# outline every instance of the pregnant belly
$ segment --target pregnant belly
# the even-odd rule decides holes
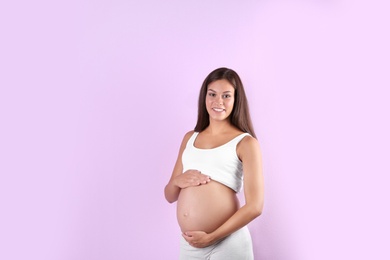
[[[181,190],[177,203],[177,219],[182,232],[191,231],[205,231],[206,233],[210,233],[216,229],[221,225],[237,211],[239,207],[239,202],[234,191],[222,184],[215,181],[212,181],[207,184],[193,187],[189,187]]]

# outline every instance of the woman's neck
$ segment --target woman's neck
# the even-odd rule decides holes
[[[223,134],[232,130],[236,128],[227,120],[223,121],[214,121],[210,120],[210,122],[209,126],[204,130],[210,133],[212,135],[218,135]]]

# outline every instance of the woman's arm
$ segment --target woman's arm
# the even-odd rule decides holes
[[[245,205],[243,206],[231,217],[222,225],[212,233],[207,234],[201,231],[187,232],[182,236],[194,247],[204,247],[214,243],[220,239],[232,233],[246,225],[261,214],[262,212],[264,200],[264,187],[262,171],[262,163],[260,147],[257,140],[252,137],[246,137],[238,144],[237,153],[243,164],[244,180],[244,185]]]
[[[203,174],[196,170],[187,170],[183,175],[183,167],[181,158],[184,150],[189,139],[194,132],[190,131],[185,135],[181,144],[178,156],[170,179],[164,190],[166,200],[170,203],[177,201],[179,194],[181,189],[191,186],[196,186],[210,182],[210,177]]]

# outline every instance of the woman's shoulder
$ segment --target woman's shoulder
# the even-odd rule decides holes
[[[183,138],[183,143],[187,143],[188,141],[195,132],[194,130],[189,130],[191,131],[186,132]]]
[[[189,130],[191,131],[186,132],[184,136],[184,138],[189,138],[196,132],[193,130]]]
[[[256,138],[249,134],[250,135],[247,135],[238,143],[237,148],[237,154],[241,161],[242,160],[245,158],[252,158],[253,155],[256,155],[261,154],[260,146],[258,141]]]
[[[186,146],[189,140],[195,132],[196,131],[192,130],[187,132],[186,132],[182,140],[181,145],[181,151],[184,150],[184,149]]]
[[[243,132],[239,135],[245,135],[241,140],[238,145],[238,149],[252,149],[259,146],[259,143],[257,139],[250,134],[248,133]]]
[[[245,141],[243,140],[254,139],[256,141],[257,141],[256,138],[255,138],[249,133],[241,130],[237,128],[235,128],[231,131],[231,135],[237,137],[235,138],[240,138],[241,141],[239,142]]]

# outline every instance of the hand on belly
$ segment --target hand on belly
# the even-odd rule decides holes
[[[210,182],[210,177],[204,174],[197,170],[191,170],[193,169],[185,171],[183,174],[178,175],[175,179],[175,181],[176,185],[182,189],[190,187],[202,185],[206,184]]]

